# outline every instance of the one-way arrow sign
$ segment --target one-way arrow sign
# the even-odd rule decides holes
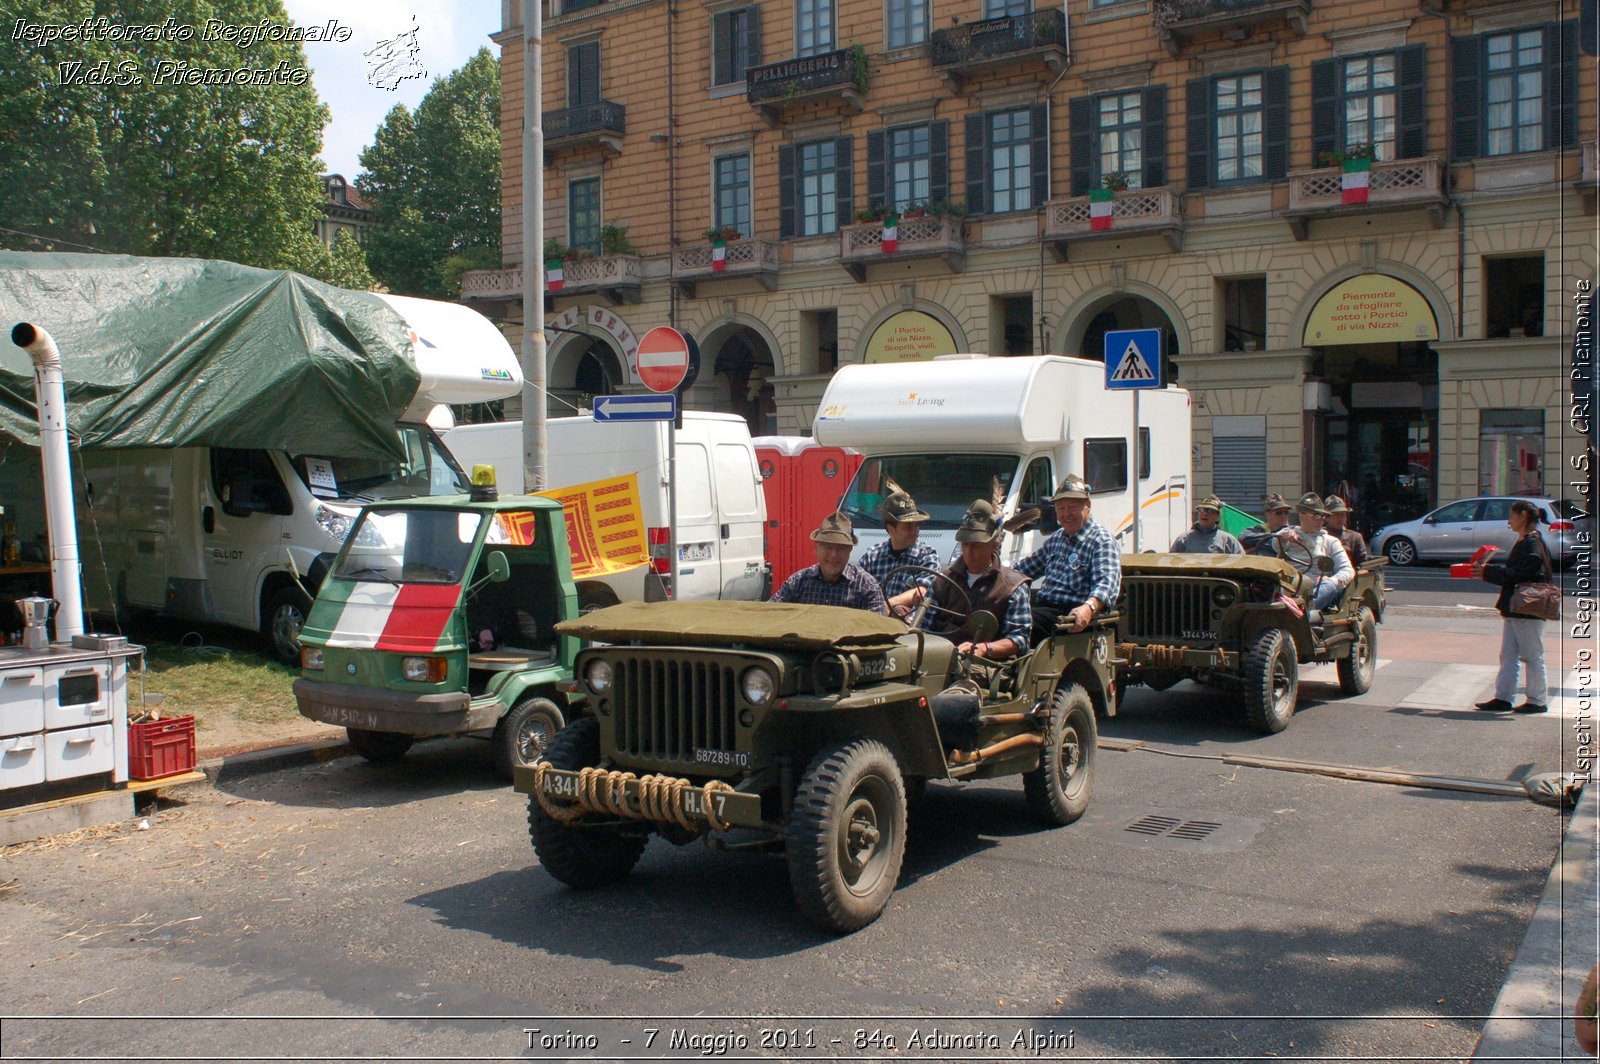
[[[595,398],[593,416],[597,422],[647,421],[674,421],[677,409],[677,398],[673,393],[641,395],[602,395]]]

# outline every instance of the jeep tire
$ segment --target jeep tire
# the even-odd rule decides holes
[[[403,758],[415,741],[414,737],[407,734],[347,728],[347,738],[350,745],[359,756],[374,764],[386,764],[396,762]]]
[[[648,841],[648,834],[629,832],[613,828],[584,827],[581,821],[560,821],[546,813],[537,794],[529,794],[528,822],[530,839],[540,864],[556,879],[574,888],[585,889],[607,885],[625,877],[639,861]],[[545,759],[552,767],[572,771],[600,763],[599,722],[590,716],[573,721],[558,733],[545,752]]]
[[[1065,826],[1078,820],[1088,808],[1091,793],[1097,738],[1094,708],[1087,692],[1078,684],[1069,684],[1058,689],[1051,703],[1051,716],[1038,768],[1023,777],[1024,789],[1030,813],[1046,827]]]
[[[1295,711],[1298,691],[1298,669],[1293,642],[1282,629],[1271,628],[1260,632],[1244,657],[1243,686],[1246,715],[1251,726],[1263,734],[1273,734],[1283,731]]]
[[[514,768],[519,765],[532,765],[543,757],[551,742],[564,726],[565,719],[560,709],[548,699],[530,695],[521,699],[500,718],[494,730],[491,742],[495,768],[505,778],[510,779]]]
[[[796,793],[785,839],[792,889],[800,910],[813,922],[834,933],[852,932],[874,921],[882,913],[897,883],[903,861],[907,821],[907,801],[900,770],[889,748],[874,740],[858,740],[822,749],[807,767]]]
[[[1341,692],[1347,696],[1356,696],[1366,693],[1371,687],[1376,667],[1377,645],[1377,630],[1374,616],[1370,608],[1364,605],[1358,609],[1354,621],[1355,640],[1349,647],[1349,654],[1337,661],[1337,671]]]

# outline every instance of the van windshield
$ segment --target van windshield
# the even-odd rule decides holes
[[[334,568],[331,576],[359,582],[457,584],[464,574],[483,516],[476,512],[452,510],[371,508],[363,512],[352,532],[348,546]]]
[[[888,492],[885,481],[890,478],[916,499],[919,508],[930,514],[926,529],[956,529],[974,499],[992,497],[996,477],[1003,494],[1008,495],[1019,464],[1018,454],[969,454],[933,453],[873,456],[865,459],[845,494],[841,508],[855,525],[872,528],[882,526],[881,505]]]
[[[462,494],[468,490],[467,479],[431,429],[410,426],[399,429],[399,434],[408,456],[403,462],[390,459],[348,458],[309,454],[291,455],[290,462],[296,473],[315,497],[326,499],[354,499],[364,501]]]

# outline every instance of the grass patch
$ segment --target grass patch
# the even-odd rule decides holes
[[[223,719],[255,724],[289,723],[300,720],[291,686],[298,672],[280,664],[265,655],[245,650],[213,646],[196,646],[153,641],[146,645],[144,691],[166,695],[159,708],[163,718],[193,714],[200,726]]]

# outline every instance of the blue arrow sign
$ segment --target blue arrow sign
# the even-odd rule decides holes
[[[596,396],[594,403],[593,418],[598,422],[646,421],[671,421],[675,419],[677,410],[677,396],[671,393],[664,394],[614,395]]]
[[[1162,329],[1137,329],[1108,331],[1105,335],[1104,359],[1106,372],[1105,388],[1113,390],[1156,389],[1162,388]]]

